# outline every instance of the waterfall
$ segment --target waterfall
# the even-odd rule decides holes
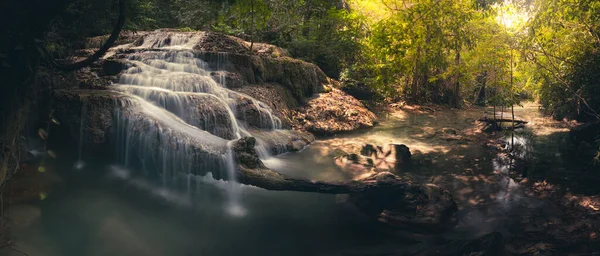
[[[113,88],[129,97],[116,99],[115,104],[125,107],[116,108],[114,129],[117,159],[122,167],[129,169],[139,169],[141,173],[136,174],[154,180],[154,186],[167,190],[176,190],[191,193],[198,190],[198,177],[206,176],[229,180],[226,187],[228,202],[225,206],[227,213],[236,216],[242,216],[245,212],[240,201],[240,184],[235,181],[236,167],[233,149],[234,141],[244,136],[251,136],[257,132],[273,132],[282,128],[282,122],[267,105],[245,94],[227,89],[225,72],[219,72],[226,66],[227,54],[218,54],[217,70],[211,70],[208,64],[192,52],[191,47],[200,39],[198,35],[182,33],[167,39],[159,37],[150,37],[145,39],[138,48],[142,49],[153,48],[168,49],[168,51],[143,51],[127,55],[128,66]],[[269,158],[270,152],[262,139],[256,146],[261,158]],[[138,178],[134,172],[128,178]]]
[[[83,152],[84,140],[85,128],[87,112],[87,101],[83,100],[83,101],[80,120],[79,137],[78,146],[78,159],[74,166],[75,170],[80,170],[84,168],[85,164],[83,160]]]
[[[226,211],[230,214],[236,216],[243,216],[245,213],[245,209],[243,209],[240,203],[240,197],[239,199],[240,191],[240,186],[234,182],[230,182],[228,187],[228,191],[229,201],[226,207]],[[235,162],[233,148],[233,141],[227,142],[227,150],[225,159],[228,177],[230,181],[236,181],[235,166]]]

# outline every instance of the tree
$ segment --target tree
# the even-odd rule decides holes
[[[598,83],[592,78],[598,71],[596,65],[584,65],[588,60],[592,62],[600,48],[600,3],[596,1],[584,0],[575,2],[554,0],[544,1],[534,1],[533,8],[534,16],[529,25],[529,35],[523,43],[527,59],[535,64],[537,73],[536,82],[541,84],[537,92],[543,105],[552,112],[556,118],[577,118],[581,120],[599,119],[600,101],[596,90]]]

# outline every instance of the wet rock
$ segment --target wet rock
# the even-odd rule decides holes
[[[402,144],[390,144],[383,147],[370,144],[366,144],[360,149],[360,154],[346,153],[338,155],[334,159],[335,163],[345,171],[350,172],[353,177],[358,178],[378,172],[397,171],[411,163],[411,153],[409,148]]]
[[[210,32],[183,32],[171,29],[164,29],[151,32],[145,32],[138,36],[128,35],[128,38],[137,38],[132,45],[120,47],[112,58],[105,62],[102,73],[108,75],[118,74],[123,66],[118,60],[135,54],[164,54],[163,47],[175,42],[183,42],[196,57],[205,61],[212,70],[219,70],[210,74],[213,78],[230,88],[246,93],[266,103],[282,121],[282,126],[323,134],[328,134],[371,127],[376,123],[376,117],[357,100],[341,91],[327,86],[334,83],[314,64],[287,57],[283,50],[266,44],[257,44],[256,49],[260,54],[249,54],[249,43],[237,38]],[[82,83],[80,88],[104,88],[115,78],[111,78],[101,84]],[[262,119],[261,113],[248,108],[241,112],[251,116],[250,121]],[[272,85],[265,89],[244,89],[249,86],[260,87],[264,84]],[[253,122],[254,127],[263,128],[258,122]],[[312,99],[313,94],[328,91]],[[96,81],[102,78],[96,77],[88,81]],[[300,105],[305,105],[295,111],[291,111]]]
[[[117,59],[106,59],[108,60],[104,60],[102,66],[103,74],[107,76],[113,76],[117,75],[126,68],[128,67],[128,65],[125,61]]]
[[[75,71],[78,83],[78,87],[82,89],[87,89],[102,90],[106,89],[108,85],[112,84],[112,78],[105,76],[99,76],[97,71],[90,67],[86,67]]]
[[[289,130],[277,130],[269,131],[263,130],[261,131],[251,131],[251,134],[263,143],[270,154],[274,155],[278,155],[284,153],[292,151],[298,151],[302,149],[307,145],[313,142],[315,139],[313,135],[305,132]]]
[[[254,84],[232,89],[238,92],[243,93],[252,97],[257,100],[262,102],[271,109],[273,114],[281,120],[282,129],[291,129],[292,108],[293,109],[297,108],[300,104],[291,93],[291,92],[279,84],[269,83],[267,84]]]
[[[261,167],[265,167],[255,151],[256,139],[252,137],[245,137],[236,141],[233,147],[236,158],[238,164],[250,169],[255,169]]]
[[[398,165],[404,164],[410,162],[411,158],[411,154],[410,150],[406,145],[402,144],[389,144],[381,150],[379,156],[378,154],[378,159],[386,159],[386,161],[391,162],[389,161],[394,162]]]
[[[366,215],[374,218],[381,222],[393,227],[421,232],[425,233],[430,232],[436,232],[454,227],[457,223],[454,215],[457,210],[457,206],[449,192],[432,184],[422,185],[414,185],[407,183],[405,189],[396,191],[385,189],[386,186],[401,181],[398,177],[391,173],[387,172],[380,172],[359,181],[369,183],[379,188],[366,191],[363,193],[350,195],[349,200],[358,206]]]
[[[298,141],[294,141],[291,143],[291,147],[288,148],[288,150],[292,152],[296,152],[301,150],[307,146],[307,144],[306,142],[297,140]]]
[[[74,89],[70,90],[57,90],[53,92],[54,100],[55,115],[61,125],[53,128],[50,132],[49,141],[54,146],[61,148],[68,147],[74,148],[79,142],[81,137],[85,144],[90,146],[85,148],[92,153],[102,155],[100,152],[108,153],[109,141],[109,137],[113,123],[113,116],[115,109],[115,101],[120,98],[124,97],[122,94],[106,90],[93,90]],[[83,108],[86,103],[86,112],[84,117]],[[80,136],[80,131],[83,131],[84,136]],[[65,141],[70,141],[76,143],[65,143]],[[83,129],[80,125],[84,123]]]
[[[323,91],[323,86],[329,83],[327,77],[320,68],[313,64],[285,56],[284,51],[277,47],[264,44],[256,45],[261,54],[250,54],[249,43],[238,38],[211,32],[180,32],[173,30],[159,30],[147,34],[137,40],[133,45],[138,47],[131,49],[123,49],[122,52],[129,53],[139,52],[147,48],[155,51],[170,44],[173,38],[177,38],[177,42],[188,40],[187,43],[199,58],[207,62],[211,69],[216,69],[238,74],[245,84],[278,83],[289,90],[296,99],[301,102],[315,93]],[[233,84],[240,85],[238,82]]]
[[[374,145],[370,144],[365,144],[361,150],[360,154],[364,156],[371,157],[375,155],[376,156],[382,149],[379,147],[375,147]]]
[[[215,71],[210,74],[213,79],[214,80],[225,86],[230,89],[240,88],[245,86],[245,82],[241,76],[240,74],[224,71]]]
[[[237,118],[246,122],[249,126],[261,129],[271,129],[278,128],[281,124],[281,120],[279,120],[277,116],[271,114],[271,109],[262,102],[252,100],[248,98],[240,96],[237,101],[236,108]]]
[[[365,169],[370,169],[368,168],[374,167],[374,160],[371,158],[356,154],[345,154],[343,155],[335,158],[336,164],[340,165],[338,166],[346,167],[348,164],[361,165],[365,167]]]
[[[446,128],[442,129],[442,132],[446,134],[449,134],[454,135],[458,134],[458,131],[455,129],[449,128]]]

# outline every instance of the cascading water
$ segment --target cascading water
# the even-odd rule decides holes
[[[83,160],[83,151],[84,141],[85,129],[84,131],[86,121],[87,111],[87,101],[84,100],[82,106],[80,122],[79,138],[78,151],[78,159],[74,166],[75,170],[81,170],[84,166],[85,168],[85,164]]]
[[[167,38],[161,37],[148,37],[137,49],[155,48],[160,50],[148,50],[128,55],[127,60],[130,66],[120,77],[119,83],[114,85],[114,89],[128,96],[124,99],[120,99],[115,103],[125,106],[117,109],[115,116],[115,129],[117,149],[117,160],[126,168],[142,169],[144,177],[154,178],[156,185],[164,189],[194,191],[204,179],[197,178],[208,174],[218,179],[225,179],[229,181],[227,190],[229,202],[225,206],[228,213],[237,216],[243,215],[245,211],[239,204],[239,185],[235,180],[235,164],[233,148],[234,141],[244,136],[252,136],[253,130],[274,130],[281,129],[282,123],[265,104],[247,95],[230,90],[226,87],[223,72],[210,71],[208,64],[197,56],[191,49],[201,35],[175,34]],[[260,139],[256,149],[261,158],[267,158],[271,155],[264,142]],[[217,69],[222,68],[227,59],[227,54],[218,54]],[[251,112],[255,116],[249,117],[245,112]]]

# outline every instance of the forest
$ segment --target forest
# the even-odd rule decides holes
[[[600,252],[600,65],[600,0],[59,0],[55,1],[25,0],[1,3],[0,88],[0,255],[595,255]]]

